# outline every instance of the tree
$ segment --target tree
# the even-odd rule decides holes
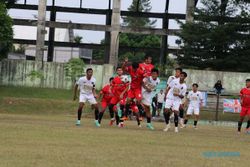
[[[184,51],[184,55],[178,55],[178,62],[185,67],[196,67],[202,69],[210,68],[216,70],[241,71],[249,71],[250,67],[250,20],[249,3],[243,0],[209,0],[211,1],[201,0],[204,7],[195,10],[195,21],[190,23],[182,23],[179,21],[182,30],[180,34],[178,34],[181,38],[183,43],[182,48]]]
[[[12,27],[13,23],[11,18],[7,13],[7,11],[6,6],[4,2],[0,1],[0,60],[7,57],[8,52],[10,51],[12,47],[13,31]]]
[[[83,37],[77,35],[75,36],[74,37],[74,41],[75,43],[80,44],[82,41]]]
[[[139,47],[160,47],[161,40],[159,36],[155,35],[149,35],[129,34],[120,34],[119,41],[120,46]],[[154,27],[156,20],[150,20],[149,18],[139,17],[135,17],[125,16],[127,17],[123,17],[123,24],[124,26],[133,27],[146,27],[151,28],[149,27]],[[150,11],[152,7],[151,8],[150,0],[140,0],[138,4],[138,0],[133,0],[132,3],[128,9],[129,11],[148,12]],[[129,57],[131,61],[138,61],[143,59],[143,56],[147,53],[145,52],[141,52],[136,51],[132,52],[120,52],[120,59],[122,59],[126,56],[128,56]],[[155,53],[151,53],[155,60],[155,61],[158,60],[158,56],[155,56]],[[138,10],[137,9],[137,3],[138,5]]]

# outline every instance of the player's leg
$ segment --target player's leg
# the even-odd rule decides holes
[[[197,126],[197,125],[199,118],[200,109],[198,108],[194,108],[194,118],[195,116],[194,123],[194,127],[196,130]]]
[[[142,105],[143,94],[142,93],[141,89],[136,89],[134,92],[134,97],[135,95],[136,102],[139,112],[139,120],[142,121],[143,119],[144,113],[144,109]]]
[[[129,97],[131,96],[129,92],[128,97],[126,101],[125,109],[124,116],[122,119],[125,120],[127,120],[128,114],[129,116],[131,101],[132,103],[132,98]]]
[[[177,134],[178,130],[179,116],[179,109],[181,104],[182,103],[178,101],[174,101],[173,105],[172,109],[173,107],[174,117],[175,131]]]
[[[163,103],[158,103],[157,108],[157,116],[159,117],[161,113]]]
[[[184,106],[185,105],[181,104],[179,110],[179,119],[180,117],[179,122],[182,129],[184,126]]]
[[[247,108],[243,107],[242,108],[240,114],[240,118],[238,122],[238,133],[242,132],[241,131],[241,127],[245,117],[247,114]]]
[[[91,105],[92,110],[94,110],[94,115],[95,119],[94,122],[97,127],[100,127],[99,120],[98,122],[99,114],[99,109],[98,104],[95,97],[93,95],[89,95],[88,97],[87,95],[87,100]]]
[[[169,121],[171,113],[172,113],[171,108],[173,104],[173,100],[167,99],[165,104],[164,111],[163,115],[164,115],[165,122],[167,126],[165,129],[166,129],[167,132],[167,128],[171,128],[168,126],[170,126]]]
[[[131,105],[131,110],[136,118],[137,123],[138,127],[141,127],[141,122],[139,116],[140,118],[139,111],[139,110],[136,103],[133,102]]]
[[[82,111],[84,106],[84,102],[79,102],[79,105],[77,113],[77,119],[76,124],[78,127],[81,123],[81,121]]]
[[[149,105],[145,105],[144,103],[144,110],[146,114],[147,122],[147,126],[145,126],[151,130],[154,130],[154,128],[151,123],[151,116],[152,118],[150,111],[150,106]]]
[[[189,106],[184,120],[184,126],[185,128],[187,124],[189,119],[193,113],[194,110],[192,106],[190,104]]]
[[[116,108],[116,104],[118,103],[119,99],[120,98],[118,98],[116,96],[112,97],[112,98],[108,107],[109,107],[110,115],[111,120],[110,121],[109,125],[112,126],[115,121],[115,113],[114,109]]]
[[[104,99],[101,103],[101,111],[99,112],[98,119],[99,124],[101,124],[101,121],[105,111],[108,105],[108,102],[105,100]]]

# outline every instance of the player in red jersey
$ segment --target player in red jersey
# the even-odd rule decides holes
[[[101,102],[101,108],[102,108],[100,112],[99,113],[99,114],[98,118],[99,124],[101,124],[101,121],[104,113],[106,109],[110,103],[111,100],[113,96],[113,94],[111,90],[111,86],[110,85],[114,78],[112,76],[109,80],[109,84],[105,85],[100,92],[100,99],[102,99]]]
[[[250,123],[250,79],[247,79],[246,82],[246,87],[241,90],[240,93],[241,108],[242,107],[240,114],[240,119],[238,123],[238,133],[240,133],[242,124],[246,115],[248,118],[248,120],[246,128],[247,132],[249,132],[250,130],[249,131]]]
[[[127,58],[126,58],[123,65],[123,69],[131,76],[131,81],[130,88],[128,92],[128,97],[126,103],[125,113],[123,119],[123,120],[127,120],[127,118],[129,111],[130,107],[136,116],[137,120],[138,126],[140,126],[140,122],[139,115],[137,107],[140,108],[142,108],[141,104],[142,96],[141,91],[142,81],[144,77],[144,71],[143,71],[139,68],[139,64],[137,62],[133,62],[131,66],[127,66],[128,60]],[[137,108],[136,106],[130,104],[134,104],[134,98],[136,101]]]
[[[112,125],[114,120],[114,113],[115,111],[116,124],[118,125],[120,123],[120,119],[118,115],[116,104],[120,103],[122,99],[124,101],[126,98],[126,93],[129,87],[129,83],[125,76],[124,78],[122,67],[117,67],[116,71],[117,73],[117,75],[113,80],[111,84],[111,89],[114,96],[112,98],[110,102],[109,109],[111,113],[111,120],[110,125]],[[121,126],[123,126],[123,121],[121,121]]]
[[[144,62],[139,64],[140,69],[144,71],[146,77],[147,76],[151,76],[151,71],[154,67],[154,65],[152,63],[152,56],[146,55],[144,58]]]

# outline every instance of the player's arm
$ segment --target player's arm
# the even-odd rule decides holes
[[[147,78],[144,78],[143,81],[142,86],[147,92],[151,92],[151,89],[147,86],[146,82],[147,84]]]
[[[125,93],[126,92],[127,92],[129,88],[129,84],[127,84],[127,86],[121,94],[120,97],[122,99]]]

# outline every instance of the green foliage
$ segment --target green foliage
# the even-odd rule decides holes
[[[147,48],[158,47],[160,48],[161,39],[160,36],[154,35],[149,35],[129,34],[120,34],[119,38],[119,42],[120,46],[137,47],[142,47]],[[130,27],[154,27],[156,20],[150,20],[149,18],[139,17],[133,17],[125,16],[127,17],[123,17],[123,25]],[[128,55],[131,59],[129,60],[143,60],[143,57],[146,53],[146,51],[142,52],[135,51],[133,52],[120,52],[120,57],[124,57]],[[141,0],[139,4],[138,12],[148,12],[150,11],[152,7],[151,8],[150,0]],[[132,3],[128,9],[130,11],[137,11],[137,0],[133,0]],[[155,61],[157,61],[159,56],[160,55],[158,55],[154,53],[149,53],[154,56]]]
[[[13,31],[12,27],[13,23],[11,18],[10,17],[7,13],[7,10],[4,2],[0,1],[0,60],[7,57],[8,52],[10,51],[12,47]]]
[[[68,63],[66,63],[65,67],[65,71],[66,77],[70,78],[72,81],[73,82],[84,73],[83,69],[85,65],[83,61],[81,59],[77,58],[74,58],[70,59]]]
[[[74,37],[74,42],[78,44],[80,44],[82,41],[83,37],[77,35],[77,36]]]
[[[250,67],[250,35],[249,31],[250,29],[249,25],[250,21],[249,4],[241,1],[239,2],[232,0],[216,0],[207,1],[203,0],[202,2],[204,7],[195,10],[195,16],[196,20],[193,22],[184,24],[180,22],[182,31],[179,35],[185,45],[182,47],[184,51],[184,56],[180,55],[178,57],[178,62],[185,67],[197,67],[201,69],[206,69],[208,68],[216,70],[241,71],[249,71]],[[228,21],[228,17],[235,18]]]
[[[43,72],[41,71],[37,71],[33,70],[28,74],[28,78],[29,76],[32,82],[33,81],[36,79],[43,79],[44,77]]]

